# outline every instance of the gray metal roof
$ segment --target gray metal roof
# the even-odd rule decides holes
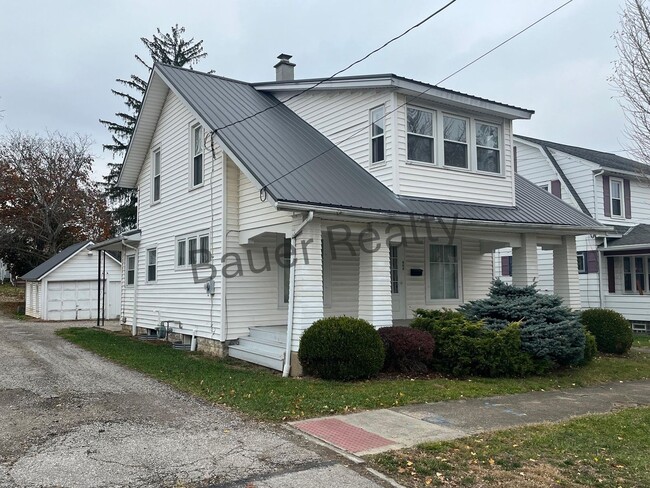
[[[628,246],[650,245],[650,224],[640,224],[631,228],[620,238],[608,243],[607,249]]]
[[[640,172],[647,174],[650,170],[650,165],[645,164],[637,161],[610,153],[574,146],[567,145],[520,135],[515,135],[516,138],[522,139],[533,143],[569,154],[579,158],[587,160],[599,165],[603,168],[631,172]]]
[[[542,224],[595,229],[602,229],[602,225],[549,193],[540,189],[520,176],[516,177],[516,207],[505,207],[399,196],[395,194],[314,128],[287,107],[281,104],[274,108],[233,126],[218,130],[217,135],[224,145],[273,199],[279,203],[406,215],[413,215],[523,224]],[[250,84],[190,70],[156,64],[155,70],[213,131],[278,103],[275,97],[257,90]]]
[[[49,272],[82,249],[91,242],[89,240],[74,244],[64,249],[36,267],[20,278],[26,281],[38,281]]]

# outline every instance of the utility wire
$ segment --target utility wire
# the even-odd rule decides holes
[[[212,132],[213,135],[222,130],[244,122],[278,106],[286,103],[302,95],[331,80],[337,76],[369,58],[389,45],[403,37],[413,30],[421,26],[440,13],[458,0],[451,0],[451,1],[402,33],[389,40],[379,47],[370,52],[361,58],[353,62],[346,67],[338,71],[329,77],[319,81],[313,85],[293,95],[282,102],[278,102],[250,115],[216,128]]]
[[[473,60],[444,78],[440,81],[414,96],[385,114],[382,119],[386,119],[385,118],[406,105],[421,97],[432,89],[438,87],[438,85],[466,69],[478,61],[514,39],[540,22],[572,2],[574,0],[569,0],[548,13],[534,22],[524,28],[489,50],[479,56]],[[332,143],[331,147],[297,166],[291,170],[279,176],[264,186],[260,191],[260,196],[265,195],[269,186],[282,179],[315,160],[339,146]],[[372,123],[362,127],[338,143],[342,144],[359,133],[366,130],[371,127]]]

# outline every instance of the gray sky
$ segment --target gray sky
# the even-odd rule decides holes
[[[0,76],[0,110],[4,110],[0,134],[10,129],[42,133],[47,130],[90,135],[95,142],[96,176],[103,174],[112,155],[102,152],[101,145],[111,139],[98,118],[115,119],[114,113],[125,108],[120,99],[110,93],[116,77],[126,78],[132,73],[147,77],[133,54],[147,55],[139,37],[151,37],[157,27],[165,32],[175,23],[187,27],[186,36],[202,39],[208,56],[196,69],[214,69],[217,74],[247,81],[274,80],[273,66],[280,51],[294,55],[297,78],[328,76],[377,47],[445,4],[447,0],[423,1],[404,0],[344,1],[335,0],[251,1],[144,1],[0,0],[0,31],[4,61]],[[625,147],[624,117],[608,79],[616,56],[612,34],[617,28],[622,0],[574,0],[571,4],[445,83],[445,87],[536,110],[532,120],[516,122],[517,133],[607,151],[618,151]],[[565,1],[561,0],[459,0],[441,14],[345,74],[393,73],[433,84]]]

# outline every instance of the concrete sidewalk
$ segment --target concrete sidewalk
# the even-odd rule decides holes
[[[365,455],[412,446],[423,442],[449,440],[488,431],[544,422],[556,422],[587,414],[606,413],[616,409],[650,404],[650,381],[607,383],[593,387],[530,393],[432,403],[369,411],[352,414],[292,422],[293,427],[330,445],[356,455]]]

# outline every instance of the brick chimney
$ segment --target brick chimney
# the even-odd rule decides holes
[[[290,81],[294,80],[294,70],[295,64],[289,61],[293,56],[286,54],[280,54],[278,57],[279,61],[274,67],[276,71],[276,81]]]

